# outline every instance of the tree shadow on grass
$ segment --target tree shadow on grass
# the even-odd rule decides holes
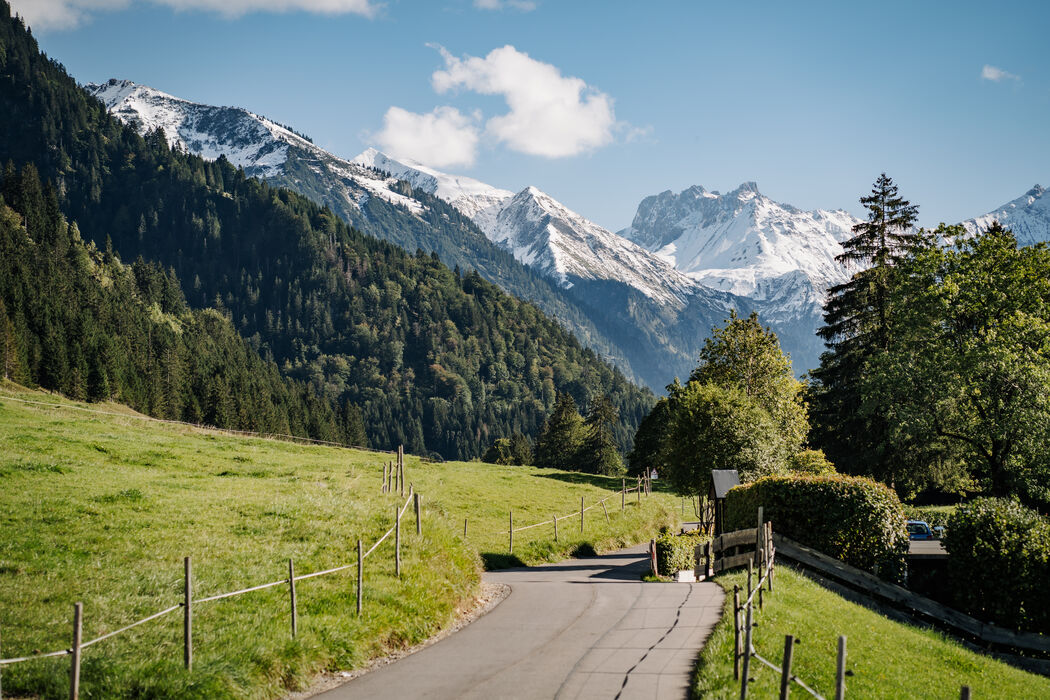
[[[480,555],[484,565],[485,570],[490,571],[502,569],[526,567],[526,564],[514,554],[502,553],[482,552]]]
[[[619,491],[621,487],[621,481],[620,477],[612,477],[579,472],[555,472],[557,473],[539,474],[535,475],[541,478],[548,478],[574,484],[585,484],[606,490]],[[628,488],[636,484],[635,478],[628,478],[627,481]]]
[[[623,483],[621,479],[626,479],[626,485],[629,489],[637,486],[637,477],[632,476],[622,477],[616,477],[569,471],[571,472],[559,472],[535,475],[541,478],[552,479],[574,484],[585,484],[611,491],[619,491]],[[653,491],[672,494],[676,492],[669,481],[656,479],[651,482]]]

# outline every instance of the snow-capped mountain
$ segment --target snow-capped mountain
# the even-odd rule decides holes
[[[397,179],[406,181],[415,187],[448,202],[477,224],[479,228],[491,238],[496,226],[496,220],[502,207],[514,196],[513,192],[497,188],[468,177],[446,174],[411,160],[396,160],[373,148],[369,148],[350,162],[387,173]]]
[[[707,286],[750,298],[782,313],[801,313],[822,305],[826,288],[847,280],[849,274],[835,258],[841,251],[841,242],[850,236],[852,227],[859,221],[846,211],[804,211],[789,205],[778,203],[760,193],[755,183],[749,182],[724,195],[695,185],[677,194],[669,191],[645,198],[640,204],[631,226],[619,233],[651,251],[691,278]]]
[[[501,210],[490,238],[513,252],[518,259],[527,264],[540,269],[566,286],[571,286],[575,280],[612,280],[627,284],[659,303],[681,307],[698,286],[643,248],[597,225],[572,211],[535,187],[528,187],[513,197]]]
[[[296,189],[294,179],[302,180],[301,168],[327,179],[323,202],[341,213],[348,207],[358,209],[372,195],[417,212],[422,209],[421,203],[395,190],[397,178],[382,175],[370,168],[341,159],[316,146],[308,139],[286,127],[242,108],[212,106],[188,101],[131,81],[112,79],[102,84],[87,84],[86,89],[103,102],[109,111],[123,121],[134,124],[142,133],[158,128],[163,130],[170,144],[178,144],[190,152],[212,160],[224,155],[233,165],[244,168],[246,174],[264,178]]]
[[[988,228],[993,221],[998,221],[1003,227],[1012,230],[1020,245],[1030,245],[1040,242],[1050,242],[1050,196],[1045,188],[1037,184],[1022,196],[984,215],[965,221],[962,225],[972,234]]]
[[[511,292],[533,300],[631,375],[659,389],[673,376],[687,376],[711,327],[720,323],[732,307],[744,314],[754,310],[781,335],[800,372],[814,365],[821,346],[814,334],[825,287],[846,277],[833,258],[854,221],[846,212],[806,212],[770,201],[751,182],[724,196],[695,187],[678,194],[668,192],[644,199],[632,226],[619,235],[598,226],[533,186],[516,193],[469,178],[444,173],[407,159],[395,159],[371,148],[349,161],[325,151],[294,130],[242,108],[199,105],[133,82],[115,80],[87,87],[118,117],[145,130],[163,128],[168,140],[208,159],[224,156],[247,173],[295,190],[329,207],[359,229],[406,247],[438,252],[447,263],[474,269]]]
[[[566,288],[571,287],[575,280],[611,280],[625,283],[660,303],[681,307],[686,297],[696,288],[696,284],[641,247],[601,227],[569,209],[549,195],[531,186],[515,194],[466,177],[446,174],[407,159],[394,159],[372,148],[355,158],[353,162],[386,172],[448,202],[473,221],[490,240],[512,253],[521,262],[541,271]]]

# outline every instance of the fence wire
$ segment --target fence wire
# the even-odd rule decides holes
[[[81,649],[88,647],[182,608],[185,604],[181,602],[165,609],[81,644]],[[252,592],[291,583],[288,577],[279,580],[229,592],[192,600],[193,604],[198,604],[216,601]],[[28,656],[5,659],[0,659],[0,666],[53,657],[72,654],[72,649],[62,650]],[[357,562],[303,575],[295,575],[294,580],[299,581],[357,567]],[[396,530],[394,525],[363,555],[362,559],[369,555]],[[414,496],[411,489],[408,498],[398,512],[399,520],[407,510]]]

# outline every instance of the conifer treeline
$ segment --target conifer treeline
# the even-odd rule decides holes
[[[191,308],[216,306],[263,357],[275,361],[283,374],[303,382],[337,414],[349,403],[359,407],[371,443],[383,449],[403,442],[410,451],[459,458],[479,457],[495,438],[537,433],[559,390],[567,392],[582,406],[600,392],[610,399],[619,416],[613,432],[618,446],[624,451],[652,399],[533,306],[509,296],[473,272],[457,275],[432,255],[412,254],[360,234],[330,212],[295,194],[250,179],[223,159],[212,162],[171,150],[160,131],[143,138],[108,115],[102,105],[77,86],[60,65],[41,55],[31,36],[0,0],[0,113],[5,115],[0,137],[0,160],[36,163],[43,179],[55,182],[60,210],[101,248],[108,237],[125,261],[141,256],[175,272]]]
[[[364,444],[359,415],[351,405],[342,417],[299,383],[282,378],[274,364],[264,362],[236,332],[226,318],[213,310],[189,311],[173,273],[140,259],[128,267],[107,248],[103,251],[81,240],[77,227],[68,225],[60,211],[54,188],[42,188],[36,169],[29,164],[17,173],[8,165],[0,183],[0,374],[25,385],[45,387],[81,400],[117,400],[156,417],[205,423],[221,427],[340,440],[347,436],[357,444]]]

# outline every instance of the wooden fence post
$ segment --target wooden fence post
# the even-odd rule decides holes
[[[748,592],[747,600],[750,601],[751,597],[753,591],[752,584],[753,562],[754,561],[748,560],[747,581],[747,594]],[[748,603],[750,606],[750,602]]]
[[[385,493],[387,484],[388,472],[388,466],[384,462],[383,467],[383,479],[381,489],[381,493]]]
[[[191,558],[188,556],[184,558],[184,665],[187,670],[192,670],[192,567]]]
[[[421,536],[422,532],[421,523],[421,502],[419,493],[414,493],[414,504],[416,519],[416,530],[417,536]]]
[[[509,526],[508,530],[509,536],[509,553],[512,554],[513,552],[513,516],[512,511],[509,511]]]
[[[468,520],[465,516],[464,521],[464,526],[463,535],[464,541],[467,537],[467,528]]]
[[[401,575],[400,546],[401,537],[400,532],[400,507],[395,504],[395,574],[398,579]]]
[[[971,690],[969,686],[965,685],[961,687],[960,694],[960,700],[971,700]]]
[[[606,505],[604,500],[600,503],[602,503],[603,510],[606,518],[607,524],[610,520]]]
[[[752,604],[746,606],[746,623],[741,680],[741,687],[740,696],[741,700],[746,700],[748,692],[752,635]]]
[[[581,535],[584,531],[584,498],[585,497],[581,496],[580,517],[580,529]]]
[[[625,478],[622,478],[621,499],[621,512],[623,512],[625,508],[626,483]]]
[[[558,521],[557,516],[554,516],[553,520],[554,528],[554,536],[555,542],[558,542]]]
[[[836,677],[836,685],[835,700],[844,700],[845,691],[846,653],[846,642],[847,638],[843,635],[838,637],[838,653]]]
[[[774,562],[772,542],[772,525],[770,521],[766,521],[766,535],[765,542],[768,570],[769,568],[767,581],[769,593],[773,593]]]
[[[639,506],[641,503],[641,477],[638,477],[637,482],[637,502]]]
[[[658,576],[657,556],[656,555],[655,539],[651,539],[649,548],[651,564],[652,574],[654,577]]]
[[[793,655],[794,637],[791,635],[785,635],[785,641],[782,668],[780,691],[779,700],[787,700],[789,696],[789,691],[791,679],[791,668]]]
[[[740,614],[740,610],[739,597],[740,589],[739,585],[734,585],[733,600],[734,632],[734,679],[739,681],[740,673],[740,656],[741,652],[740,647],[741,643]]]
[[[706,544],[705,554],[706,552],[705,563],[705,580],[713,574],[713,542],[709,540]]]
[[[356,609],[357,615],[360,616],[362,612],[363,594],[363,547],[362,542],[359,538],[357,541],[357,586]]]
[[[295,575],[293,558],[289,558],[288,564],[289,568],[290,601],[291,607],[291,626],[293,639],[297,636],[297,604],[295,584]]]
[[[404,466],[404,450],[403,445],[399,445],[399,479],[400,497],[404,498],[405,494],[404,489],[405,485]]]
[[[71,700],[78,700],[79,696],[80,673],[81,659],[82,625],[83,606],[81,602],[77,602],[74,607],[73,640],[71,651],[72,657],[70,672],[70,696]]]
[[[762,566],[763,562],[762,558],[764,554],[763,539],[764,534],[763,517],[763,506],[759,505],[757,511],[757,523],[756,528],[755,551],[753,558],[755,559],[756,569],[758,567],[760,579],[762,574]]]

